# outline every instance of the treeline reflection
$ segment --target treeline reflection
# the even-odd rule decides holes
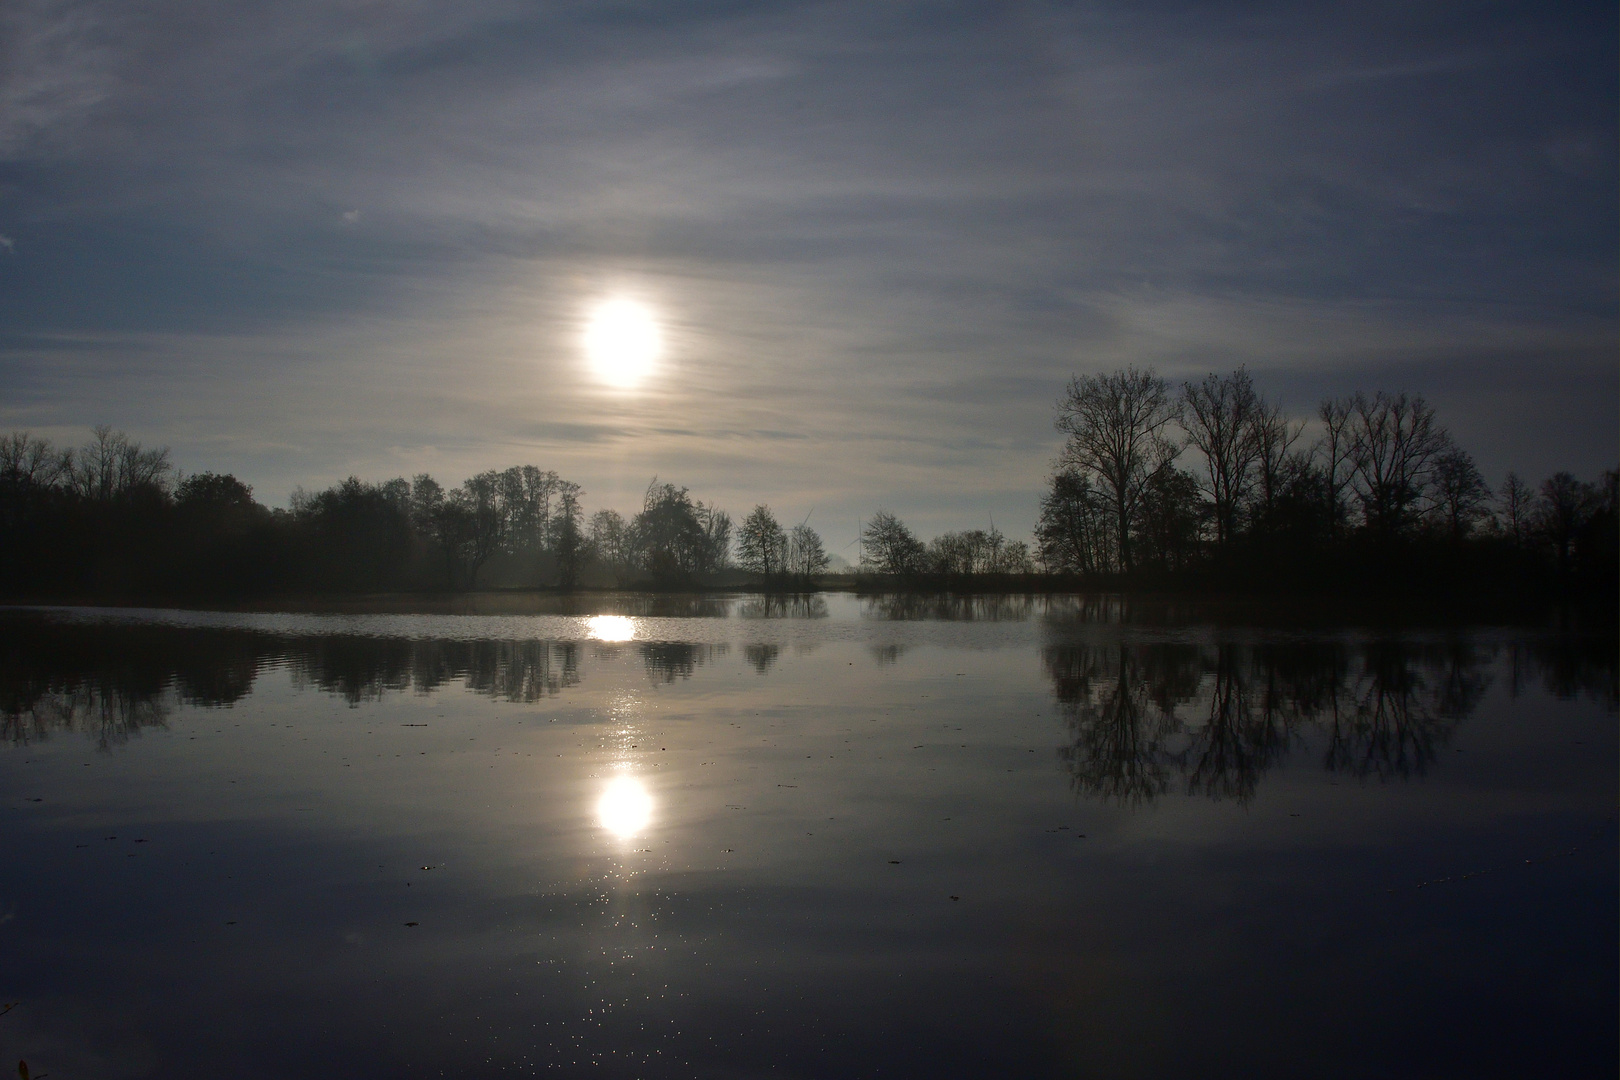
[[[84,731],[102,748],[123,743],[142,729],[163,726],[176,706],[230,707],[249,695],[261,672],[285,667],[295,687],[329,693],[354,707],[400,693],[429,694],[451,684],[504,702],[535,703],[581,684],[581,654],[587,649],[607,660],[628,651],[640,656],[649,679],[660,684],[692,677],[699,668],[730,652],[725,645],[659,642],[613,644],[563,641],[480,641],[389,639],[355,636],[283,636],[236,630],[65,625],[40,618],[0,619],[0,740],[14,744],[36,741],[55,731]],[[779,656],[775,646],[748,646],[745,658],[763,675]]]
[[[1615,711],[1619,662],[1611,640],[1549,636],[1521,641],[1468,638],[1276,639],[1212,643],[1084,641],[1047,644],[1041,655],[1066,729],[1060,758],[1077,793],[1136,804],[1173,792],[1246,802],[1269,770],[1288,759],[1311,760],[1336,773],[1378,780],[1423,775],[1495,680],[1511,695],[1544,691],[1563,698],[1583,696]],[[295,686],[327,693],[355,707],[396,694],[428,694],[452,685],[504,702],[536,703],[581,685],[585,651],[598,660],[638,657],[650,682],[666,684],[686,679],[731,653],[727,645],[672,642],[481,641],[278,635],[243,630],[70,624],[39,616],[0,617],[0,739],[15,745],[35,741],[57,731],[80,731],[102,748],[122,743],[146,728],[162,727],[177,706],[229,707],[250,695],[261,672],[284,668]],[[773,644],[742,645],[742,659],[762,676],[773,672],[783,649]],[[879,671],[897,663],[905,648],[893,643],[868,646]]]
[[[1536,684],[1559,697],[1586,695],[1612,711],[1616,706],[1616,660],[1597,643],[1556,642],[1496,644],[1461,639],[1433,642],[1392,639],[1353,643],[1334,642],[1073,644],[1048,646],[1042,654],[1069,737],[1058,753],[1077,794],[1136,805],[1173,792],[1246,802],[1254,796],[1265,773],[1294,754],[1312,754],[1328,771],[1379,781],[1423,775],[1505,666],[1514,697]]]

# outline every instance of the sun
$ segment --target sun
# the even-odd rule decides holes
[[[634,386],[651,373],[662,353],[662,342],[659,327],[650,309],[634,300],[616,298],[602,301],[590,312],[583,336],[584,351],[594,373],[603,382],[616,387],[625,388]]]

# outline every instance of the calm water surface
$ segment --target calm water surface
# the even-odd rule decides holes
[[[1340,1077],[1614,1076],[1618,1045],[1616,645],[1552,631],[1244,627],[1098,600],[884,600],[836,595],[803,599],[599,599],[572,614],[469,616],[239,614],[70,609],[0,614],[1,1001],[0,1057],[58,1077],[476,1076],[528,1072],[647,1077],[859,1076]]]

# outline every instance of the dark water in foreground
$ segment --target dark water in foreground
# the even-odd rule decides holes
[[[852,1076],[1347,1077],[1614,1076],[1619,1005],[1616,646],[1539,631],[1220,628],[1072,600],[921,602],[830,596],[808,600],[601,601],[611,616],[242,615],[81,610],[0,614],[0,1003],[1,1058],[56,1077],[471,1076],[547,1071],[605,1076]]]

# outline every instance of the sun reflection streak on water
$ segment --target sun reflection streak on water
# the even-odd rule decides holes
[[[602,827],[621,839],[633,837],[646,829],[652,820],[653,800],[640,780],[627,776],[620,776],[609,783],[597,802],[598,820]]]
[[[634,619],[623,616],[601,615],[586,619],[586,630],[591,639],[607,642],[620,642],[632,640],[635,636],[636,628]]]

